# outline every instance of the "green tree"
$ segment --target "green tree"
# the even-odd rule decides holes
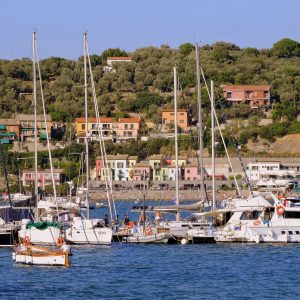
[[[289,58],[297,56],[299,57],[300,55],[300,43],[294,40],[288,38],[284,38],[274,44],[272,48],[272,53],[278,57]]]

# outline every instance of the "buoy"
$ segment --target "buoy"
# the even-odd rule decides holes
[[[181,241],[182,246],[183,245],[187,244],[187,241],[184,237]]]

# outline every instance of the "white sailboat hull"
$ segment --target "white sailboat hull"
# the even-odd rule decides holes
[[[14,262],[19,264],[36,265],[41,265],[60,266],[66,266],[66,256],[65,254],[61,254],[48,256],[35,256],[31,255],[19,254],[14,252],[12,256]]]
[[[72,244],[84,244],[105,245],[110,245],[112,240],[112,229],[108,228],[83,228],[79,229],[69,228],[65,230],[65,236],[67,243]]]
[[[156,234],[146,235],[138,234],[134,236],[124,237],[123,240],[124,242],[131,243],[159,243],[164,244],[168,243],[169,238],[173,237],[168,233],[158,233]]]

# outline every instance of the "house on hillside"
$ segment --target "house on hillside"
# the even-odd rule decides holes
[[[120,118],[118,122],[117,131],[117,138],[120,142],[122,140],[133,139],[137,140],[140,131],[141,125],[141,118]]]
[[[51,171],[52,170],[49,169],[45,170],[38,170],[38,187],[42,188],[44,190],[45,186],[53,184],[52,183],[52,178]],[[23,170],[22,175],[22,180],[23,186],[30,186],[30,184],[34,184],[35,178],[34,170]],[[64,181],[65,177],[65,174],[63,173],[63,169],[55,169],[54,168],[53,173],[55,184],[58,184]]]
[[[189,128],[189,124],[190,126],[188,111],[185,109],[178,109],[177,114],[177,121],[178,127],[183,131],[187,131]],[[174,126],[175,118],[175,114],[173,109],[163,109],[162,112],[162,124],[165,124],[169,126]]]
[[[252,108],[256,108],[270,104],[270,93],[271,89],[269,85],[225,85],[221,88],[223,89],[223,94],[225,98],[230,104],[230,105],[234,105],[242,103],[248,104]]]
[[[20,140],[21,142],[30,141],[34,141],[34,115],[18,114],[15,118],[20,124]],[[52,119],[50,115],[46,114],[46,123],[43,115],[37,115],[37,124],[38,138],[42,141],[47,139],[47,133],[46,128],[47,128],[49,136],[50,139],[51,137]]]
[[[137,139],[138,137],[141,125],[141,118],[120,118],[117,122],[111,118],[100,118],[99,126],[97,123],[97,118],[92,118],[92,117],[88,119],[88,139],[91,141],[99,139],[99,131],[102,132],[102,136],[104,140],[110,140],[114,142],[117,142],[130,139]],[[76,118],[75,123],[77,143],[85,143],[85,138],[86,131],[85,129],[86,125],[85,118]]]
[[[20,123],[18,120],[14,119],[0,119],[0,142],[3,144],[8,144],[14,141],[19,140],[20,136]]]
[[[116,63],[127,63],[132,61],[132,58],[130,57],[107,57],[107,64],[103,69],[104,72],[116,72],[115,68],[114,70],[113,68],[113,64]]]

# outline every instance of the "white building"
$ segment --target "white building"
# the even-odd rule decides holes
[[[252,163],[252,162],[248,163],[246,172],[250,182],[254,183],[258,187],[286,187],[294,184],[298,181],[296,179],[297,173],[293,170],[288,170],[282,167],[281,163],[278,161],[263,161],[259,162]]]
[[[103,68],[104,72],[114,72],[117,70],[113,69],[113,64],[116,63],[132,62],[132,58],[130,57],[107,57],[107,65]]]

